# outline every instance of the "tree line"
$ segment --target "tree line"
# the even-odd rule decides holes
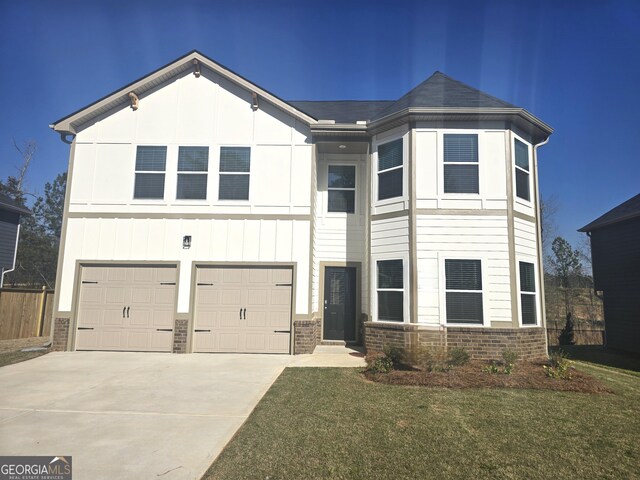
[[[66,172],[58,174],[52,181],[45,184],[43,195],[37,195],[29,191],[27,184],[27,175],[31,164],[37,153],[37,144],[33,141],[28,141],[19,146],[14,139],[14,146],[20,155],[21,162],[15,175],[10,175],[5,179],[0,181],[0,193],[6,195],[22,206],[29,208],[33,214],[20,216],[20,234],[17,252],[15,270],[5,275],[4,286],[35,288],[47,287],[53,289],[55,285],[58,254],[62,225],[67,176]],[[33,200],[32,204],[28,205],[28,200]]]

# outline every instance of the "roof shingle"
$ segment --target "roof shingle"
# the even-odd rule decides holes
[[[592,222],[578,230],[581,232],[590,232],[596,229],[636,217],[640,216],[640,193],[607,212]]]

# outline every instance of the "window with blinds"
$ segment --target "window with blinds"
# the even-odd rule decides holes
[[[250,147],[221,147],[220,152],[219,183],[219,200],[249,200],[250,165]]]
[[[328,212],[332,212],[355,213],[356,170],[355,166],[343,165],[328,165]]]
[[[178,173],[176,198],[189,200],[202,199],[207,199],[207,183],[208,161],[209,151],[208,147],[183,147],[179,147],[178,164]]]
[[[480,260],[469,260],[447,259],[445,263],[446,295],[446,317],[448,323],[483,324],[482,276]]]
[[[478,134],[444,134],[444,193],[471,193],[475,194],[479,193],[478,137]]]
[[[398,197],[403,195],[403,139],[398,139],[378,146],[378,200],[382,200],[390,198]]]
[[[525,262],[519,262],[520,289],[521,309],[522,325],[537,325],[536,302],[535,271],[534,264]]]
[[[164,199],[164,190],[166,163],[166,158],[167,146],[138,146],[136,151],[135,174],[134,199]]]
[[[515,170],[516,192],[517,197],[530,202],[530,175],[529,171],[530,167],[529,162],[529,149],[527,145],[519,140],[515,139]]]
[[[404,296],[403,273],[403,262],[400,258],[399,260],[383,260],[377,261],[377,320],[383,321],[404,322]]]

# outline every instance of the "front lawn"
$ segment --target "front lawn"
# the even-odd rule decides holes
[[[285,370],[204,477],[208,479],[342,479],[503,478],[524,479],[573,478],[633,478],[640,472],[640,453],[636,445],[640,426],[640,378],[609,370],[580,365],[580,369],[602,380],[614,390],[615,394],[591,394],[537,390],[491,389],[451,389],[396,386],[369,382],[355,369],[331,369],[291,368]]]

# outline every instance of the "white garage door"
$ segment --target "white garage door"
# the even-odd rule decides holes
[[[290,353],[291,325],[292,269],[267,267],[257,267],[198,267],[197,272],[197,279],[194,318],[194,352],[282,353]]]
[[[172,345],[175,304],[176,268],[171,266],[166,267],[114,266],[82,266],[76,345],[77,350],[155,351],[162,352],[170,352]]]

